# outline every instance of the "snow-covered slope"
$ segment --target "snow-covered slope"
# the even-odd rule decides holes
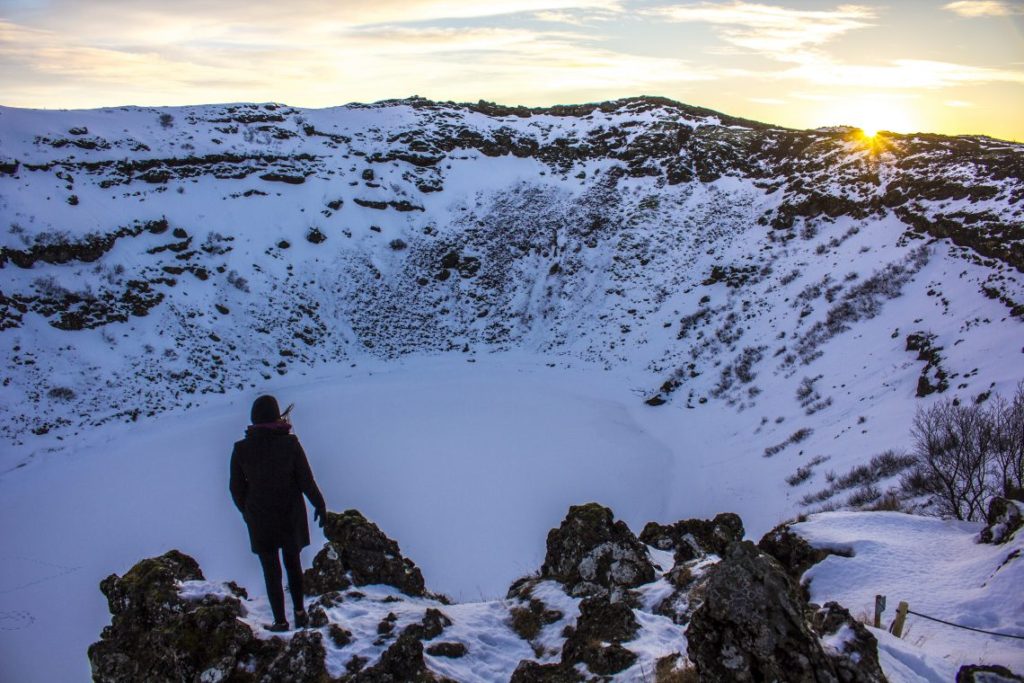
[[[250,389],[275,374],[302,372],[319,363],[425,352],[527,349],[629,369],[640,395],[706,412],[726,405],[761,429],[748,443],[755,453],[806,427],[816,432],[804,451],[827,451],[835,435],[870,431],[887,444],[896,434],[877,423],[886,416],[904,417],[919,386],[947,386],[973,396],[1021,378],[1023,147],[990,139],[884,135],[869,141],[850,129],[791,132],[657,99],[643,98],[595,105],[534,110],[403,101],[320,110],[248,105],[54,112],[0,109],[3,298],[0,302],[0,348],[6,359],[2,398],[4,439],[32,451],[42,433],[67,437],[87,426],[190,405],[199,394]],[[908,334],[935,335],[933,363],[907,351]]]

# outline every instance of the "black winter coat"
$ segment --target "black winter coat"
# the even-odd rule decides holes
[[[310,539],[303,493],[315,509],[325,509],[325,502],[315,482],[305,454],[297,438],[283,430],[249,428],[245,439],[235,443],[230,466],[230,490],[235,504],[243,516],[248,527],[252,552],[259,554],[281,548],[297,550],[310,544]]]

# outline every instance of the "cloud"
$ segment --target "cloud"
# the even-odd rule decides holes
[[[972,18],[988,16],[1009,16],[1015,14],[1024,14],[1024,7],[1018,4],[1012,4],[999,0],[961,0],[944,5],[943,9],[954,12],[962,16]]]
[[[857,87],[876,89],[908,90],[919,89],[938,89],[966,85],[998,83],[1024,84],[1024,71],[972,66],[938,61],[902,59],[893,61],[885,65],[862,65],[827,62],[808,62],[776,74],[776,78],[801,80],[820,85],[838,85],[849,88]]]
[[[474,100],[485,98],[529,104],[563,102],[572,99],[657,92],[719,77],[714,71],[699,69],[681,59],[621,54],[595,46],[584,35],[566,31],[541,32],[516,28],[392,26],[334,27],[303,35],[303,40],[290,44],[272,40],[239,44],[204,35],[200,45],[187,44],[105,47],[76,43],[61,34],[0,21],[0,65],[5,65],[2,83],[9,104],[17,106],[99,106],[125,103],[146,104],[273,100],[308,106],[325,106],[417,94],[440,99]]]
[[[717,34],[730,45],[747,50],[767,54],[782,61],[794,61],[802,51],[823,45],[848,32],[872,26],[876,15],[874,8],[857,5],[840,5],[832,10],[800,10],[771,5],[735,1],[728,4],[704,3],[680,5],[648,10],[647,14],[680,23],[706,23],[718,27]]]

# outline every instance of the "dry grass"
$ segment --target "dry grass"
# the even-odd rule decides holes
[[[654,683],[699,683],[700,678],[696,668],[685,656],[678,653],[661,658],[656,662]]]

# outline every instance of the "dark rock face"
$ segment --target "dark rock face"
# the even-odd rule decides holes
[[[990,503],[987,515],[987,527],[980,532],[979,540],[983,543],[1001,544],[1013,537],[1017,530],[1024,526],[1024,515],[1021,504],[1008,498],[996,497]]]
[[[559,528],[550,530],[547,539],[547,552],[541,571],[541,577],[559,580],[574,595],[609,595],[616,600],[624,596],[627,589],[655,580],[655,573],[646,550],[623,521],[615,521],[612,511],[595,503],[570,507],[569,513]]]
[[[853,618],[847,609],[834,602],[828,602],[814,615],[813,622],[814,629],[820,637],[827,640],[829,636],[836,636],[842,632],[841,645],[834,651],[827,651],[831,654],[839,680],[845,683],[884,683],[886,679],[878,661],[877,640],[863,624]]]
[[[743,682],[783,680],[792,683],[831,683],[837,681],[884,681],[884,677],[870,668],[859,669],[845,652],[834,658],[827,654],[805,617],[806,604],[801,597],[797,585],[776,561],[749,542],[740,542],[729,546],[722,562],[710,571],[704,603],[695,613],[687,631],[689,656],[696,664],[702,680]],[[845,621],[837,610],[830,610],[821,620],[830,628]]]
[[[378,584],[390,585],[411,596],[425,596],[425,586],[421,572],[411,560],[403,557],[397,543],[383,534],[380,529],[356,510],[349,510],[343,513],[328,512],[324,530],[328,542],[314,558],[312,568],[304,573],[304,580],[307,591],[316,594],[345,589],[352,585],[360,586]]]
[[[88,651],[94,681],[101,683],[130,681],[171,682],[199,680],[298,681],[327,681],[323,646],[318,633],[308,632],[297,634],[287,643],[279,639],[259,640],[239,618],[245,610],[237,599],[208,596],[197,602],[185,601],[178,593],[178,581],[202,580],[203,576],[195,560],[173,549],[162,556],[140,561],[122,577],[113,574],[101,582],[101,590],[107,598],[113,616],[111,625],[104,628],[100,641],[91,645]]]
[[[646,525],[640,535],[640,541],[663,550],[674,550],[677,563],[688,561],[709,553],[722,555],[731,542],[742,540],[745,532],[741,518],[733,513],[721,513],[712,520],[691,519],[679,521],[669,525],[662,525],[652,522]]]
[[[965,665],[959,669],[956,676],[955,683],[1024,683],[1024,677],[1016,674],[1005,667],[998,665]]]

